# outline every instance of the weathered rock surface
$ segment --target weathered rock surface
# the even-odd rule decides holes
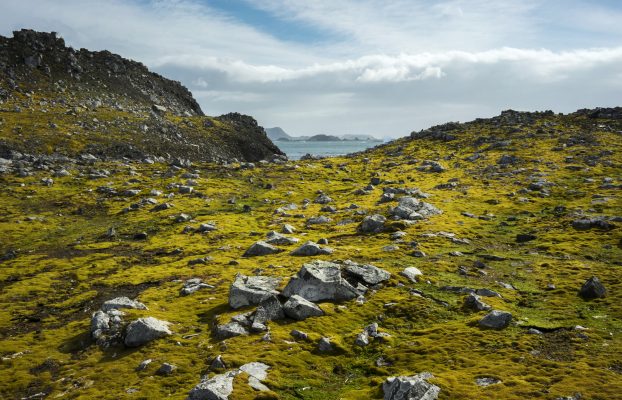
[[[375,214],[370,216],[366,216],[357,228],[358,232],[363,233],[380,233],[384,231],[386,219],[383,215]]]
[[[437,385],[430,384],[427,380],[434,377],[430,372],[424,372],[413,376],[407,376],[391,377],[386,380],[383,384],[384,400],[433,400],[437,399],[441,389]]]
[[[153,340],[172,334],[169,328],[169,323],[152,317],[148,317],[146,318],[140,318],[130,323],[126,330],[126,335],[124,341],[125,345],[129,347],[137,347],[145,344]]]
[[[606,289],[599,279],[599,278],[593,276],[586,281],[582,286],[578,294],[583,298],[587,300],[606,297],[607,293]]]
[[[327,255],[333,253],[333,249],[328,247],[323,247],[316,243],[311,241],[307,241],[306,243],[291,252],[290,255],[295,256],[308,256]]]
[[[235,309],[250,305],[256,305],[274,295],[280,294],[276,289],[279,285],[281,279],[263,276],[246,276],[242,274],[238,274],[235,279],[230,288],[229,295],[229,305]]]
[[[497,329],[503,329],[507,327],[510,323],[512,319],[512,314],[508,312],[496,310],[493,310],[489,313],[479,321],[479,325],[484,328]]]
[[[250,246],[243,255],[245,257],[262,256],[267,255],[274,254],[284,251],[264,241],[259,241]]]
[[[284,312],[287,317],[298,320],[303,320],[310,317],[321,316],[325,313],[315,304],[298,295],[292,295],[288,300],[283,306]]]
[[[297,276],[291,278],[282,293],[285,297],[290,297],[294,295],[298,295],[310,301],[333,300],[333,301],[348,300],[355,298],[359,295],[356,289],[345,280],[341,275],[341,270],[339,265],[334,263],[322,261],[315,261],[303,265]]]

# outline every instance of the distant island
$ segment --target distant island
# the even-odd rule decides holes
[[[273,141],[300,141],[323,142],[346,141],[361,141],[382,142],[382,140],[370,135],[360,134],[333,135],[325,134],[320,134],[309,136],[292,136],[287,133],[280,127],[264,128],[269,139]]]

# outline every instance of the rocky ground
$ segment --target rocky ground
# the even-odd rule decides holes
[[[506,112],[493,119],[435,127],[351,157],[318,160],[192,164],[41,157],[14,154],[0,161],[1,254],[0,273],[0,392],[3,398],[142,398],[422,399],[531,398],[554,399],[621,399],[622,371],[621,200],[622,124],[620,108],[566,114]]]

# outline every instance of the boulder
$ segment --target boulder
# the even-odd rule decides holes
[[[334,263],[322,261],[315,261],[303,265],[297,276],[291,278],[282,293],[286,297],[290,297],[294,295],[298,295],[310,301],[333,300],[333,301],[348,300],[355,298],[359,295],[358,291],[341,276],[340,266]]]
[[[263,276],[246,276],[242,274],[237,274],[235,279],[230,288],[229,295],[229,305],[235,309],[250,305],[256,305],[274,295],[279,295],[276,289],[279,285],[281,279]]]
[[[606,290],[604,286],[601,282],[597,277],[593,276],[586,281],[582,286],[578,294],[583,298],[587,300],[598,298],[602,298],[606,297]]]
[[[599,229],[607,231],[615,228],[615,225],[601,218],[585,218],[583,219],[578,219],[573,221],[572,225],[574,229],[579,230]]]
[[[391,377],[386,380],[383,384],[384,400],[433,400],[437,399],[441,388],[426,381],[434,376],[428,372],[424,372],[413,376],[407,376]]]
[[[307,225],[312,225],[327,224],[333,221],[332,220],[332,219],[326,216],[323,215],[319,216],[314,216],[306,220]]]
[[[492,310],[484,317],[479,321],[479,325],[484,328],[495,329],[503,329],[507,327],[510,323],[512,319],[512,314],[508,312],[496,310]]]
[[[321,352],[330,352],[334,350],[334,348],[329,338],[325,337],[322,337],[319,342],[318,345],[318,350]]]
[[[370,264],[358,264],[347,259],[344,263],[345,267],[344,270],[349,278],[351,278],[358,282],[369,285],[376,285],[382,282],[389,280],[391,276],[389,272]]]
[[[291,252],[290,255],[295,256],[308,256],[327,255],[333,253],[333,249],[328,247],[322,247],[316,243],[312,241],[307,241],[301,246]]]
[[[211,378],[205,376],[200,383],[193,388],[189,393],[187,400],[227,400],[233,391],[233,382],[235,377],[239,374],[239,370],[231,371],[222,374],[216,375]]]
[[[281,229],[281,233],[286,234],[292,234],[295,232],[295,228],[291,225],[287,224],[284,224]]]
[[[237,336],[246,335],[250,334],[245,326],[238,322],[233,321],[226,324],[217,325],[215,329],[215,336],[219,339],[225,339]]]
[[[398,205],[390,210],[391,215],[400,219],[411,220],[421,220],[431,216],[441,214],[442,211],[430,204],[413,197],[406,196],[400,199]]]
[[[423,275],[421,271],[418,268],[414,267],[408,267],[403,270],[400,274],[408,279],[412,282],[416,283],[417,281],[417,277]]]
[[[260,302],[255,312],[254,317],[253,325],[258,324],[264,324],[269,321],[276,320],[284,319],[285,315],[283,307],[278,299],[275,295],[271,295],[271,296]]]
[[[243,255],[245,257],[260,256],[278,253],[283,251],[283,250],[273,246],[270,244],[263,241],[258,241],[251,246]]]
[[[306,318],[324,315],[324,312],[315,304],[298,295],[292,295],[284,305],[283,308],[286,316],[293,319],[298,320],[305,320]]]
[[[260,391],[267,391],[270,389],[262,383],[267,377],[268,370],[271,367],[261,362],[253,362],[242,365],[239,369],[240,371],[249,374],[248,383],[253,389]]]
[[[127,347],[137,347],[145,344],[153,340],[172,334],[172,333],[169,329],[169,323],[152,317],[145,318],[140,318],[130,323],[127,328],[124,342]]]
[[[386,219],[383,215],[375,214],[370,216],[366,216],[363,220],[359,225],[357,229],[358,233],[380,233],[384,231]]]

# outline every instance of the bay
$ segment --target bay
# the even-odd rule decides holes
[[[378,146],[384,142],[378,141],[326,141],[322,142],[310,141],[273,141],[287,156],[291,160],[297,160],[306,154],[328,157],[348,154],[361,151],[371,147]]]

